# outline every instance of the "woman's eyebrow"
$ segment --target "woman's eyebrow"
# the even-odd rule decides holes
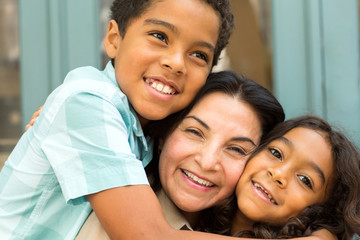
[[[208,130],[211,128],[204,122],[200,119],[195,116],[191,115],[192,116],[186,116],[185,119],[188,118],[194,119],[195,120],[205,128]],[[249,142],[253,145],[256,146],[256,145],[250,138],[244,137],[235,137],[237,138],[233,138],[230,140],[235,141]]]
[[[250,138],[244,137],[237,137],[230,139],[233,141],[248,142],[250,142],[253,146],[257,147],[257,146]]]
[[[190,118],[194,119],[195,120],[208,130],[211,128],[204,122],[195,116],[190,115],[192,116],[186,116],[185,119]]]
[[[326,183],[325,182],[325,175],[324,173],[318,165],[314,162],[310,160],[309,159],[309,164],[312,169],[318,174],[322,181],[322,184]],[[289,147],[289,148],[293,148],[294,146],[292,142],[288,139],[285,137],[283,136],[278,139],[279,140]]]

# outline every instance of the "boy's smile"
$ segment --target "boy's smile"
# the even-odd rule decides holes
[[[114,58],[114,64],[117,82],[124,93],[136,111],[143,126],[149,120],[158,120],[182,109],[187,106],[204,83],[211,69],[214,51],[218,39],[219,27],[219,18],[215,10],[204,1],[200,0],[168,0],[166,1],[153,1],[152,5],[138,18],[131,21],[123,38],[119,35],[118,26],[114,20],[110,21],[108,32],[104,42],[109,57]]]

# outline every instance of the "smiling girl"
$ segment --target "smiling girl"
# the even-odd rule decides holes
[[[360,233],[360,154],[354,145],[342,134],[333,130],[324,120],[313,116],[306,116],[289,120],[280,124],[270,133],[265,141],[257,150],[248,162],[236,188],[236,201],[233,201],[233,207],[237,208],[236,213],[230,225],[220,230],[228,234],[245,237],[252,236],[258,238],[287,238],[303,236],[308,236],[315,231],[324,228],[330,231],[340,239],[351,239],[354,233]],[[223,214],[217,214],[217,221],[211,221],[211,226],[219,228],[219,220]]]

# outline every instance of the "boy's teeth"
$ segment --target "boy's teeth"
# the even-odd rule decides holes
[[[176,91],[171,87],[167,85],[162,84],[164,83],[153,81],[149,81],[151,80],[146,79],[146,83],[154,89],[157,90],[157,91],[165,94],[174,95]]]
[[[207,187],[211,187],[215,185],[210,182],[206,180],[198,178],[198,177],[191,173],[185,170],[182,170],[182,171],[186,176],[199,184]]]

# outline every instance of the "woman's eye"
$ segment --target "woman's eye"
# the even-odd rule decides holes
[[[301,182],[311,189],[313,189],[312,183],[310,179],[306,176],[302,175],[300,175],[299,178]]]
[[[243,149],[240,147],[229,147],[229,149],[243,156],[246,156],[247,154],[244,149]]]
[[[282,155],[281,154],[277,149],[273,148],[269,148],[269,150],[273,156],[281,160],[282,160]]]
[[[196,52],[192,54],[194,56],[206,62],[207,63],[208,63],[208,59],[207,55],[201,52]]]
[[[167,38],[165,34],[158,32],[155,32],[151,33],[151,35],[163,42],[167,43]]]
[[[197,136],[202,137],[202,133],[201,135],[200,131],[193,129],[186,129],[185,131]]]

